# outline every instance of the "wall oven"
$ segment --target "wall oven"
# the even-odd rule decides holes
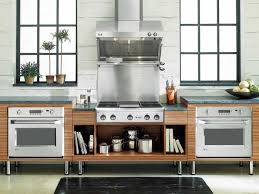
[[[9,158],[20,158],[18,157],[27,158],[54,158],[64,157],[64,108],[56,107],[51,108],[47,108],[8,108],[8,150]]]
[[[251,157],[252,151],[252,135],[251,112],[251,107],[212,107],[210,108],[206,107],[197,108],[196,131],[196,157]]]

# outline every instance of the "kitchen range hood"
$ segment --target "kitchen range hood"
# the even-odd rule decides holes
[[[114,21],[101,21],[97,22],[96,27],[96,37],[99,38],[157,38],[162,37],[163,28],[161,21],[143,21],[143,0],[115,0],[115,4],[116,10],[115,16],[116,20]]]

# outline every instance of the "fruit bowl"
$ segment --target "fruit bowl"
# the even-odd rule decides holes
[[[251,99],[259,97],[259,92],[252,92],[254,93],[248,92],[233,92],[233,89],[228,89],[225,91],[232,95],[241,99]]]

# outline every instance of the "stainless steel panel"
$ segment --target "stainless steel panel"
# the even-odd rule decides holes
[[[109,37],[114,38],[124,37],[125,38],[154,38],[163,37],[164,32],[162,22],[160,21],[98,21],[96,24],[96,37],[100,37],[107,38]]]
[[[116,10],[116,20],[132,21],[133,20],[137,21],[138,20],[142,20],[143,18],[143,0],[116,0],[115,4]]]
[[[148,64],[140,64],[122,63],[118,65],[109,64],[103,65],[99,65],[98,70],[98,81],[97,85],[98,95],[98,102],[103,101],[159,101],[159,97],[160,87],[159,89],[160,73],[158,68],[156,65]]]

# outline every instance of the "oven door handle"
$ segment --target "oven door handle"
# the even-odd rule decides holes
[[[61,124],[61,120],[11,120],[11,124]]]
[[[245,125],[249,124],[249,120],[239,120],[241,121],[234,120],[230,121],[232,120],[222,121],[217,121],[213,120],[215,121],[207,120],[198,120],[198,124],[202,125],[213,124],[222,124],[226,125],[237,124],[245,124]]]

